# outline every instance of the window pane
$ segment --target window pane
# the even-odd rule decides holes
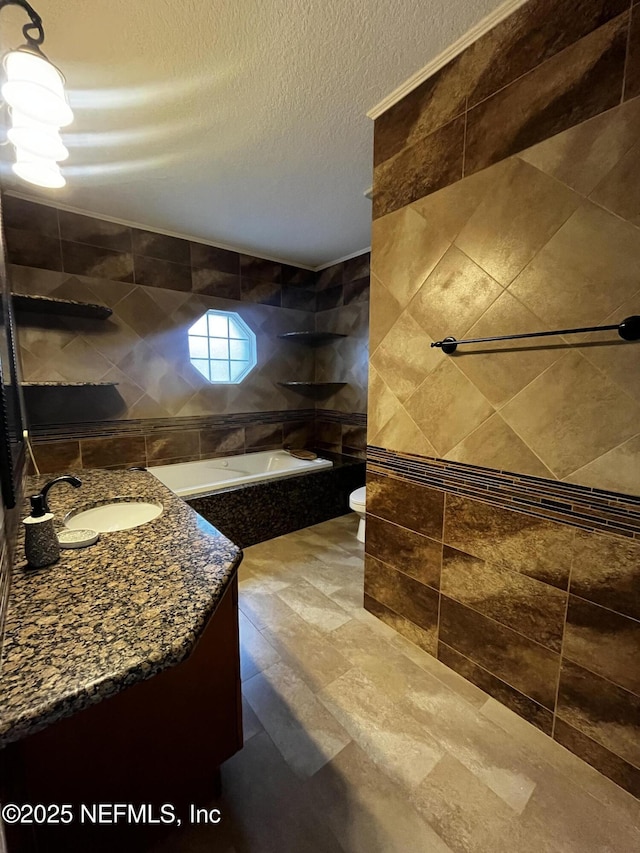
[[[229,337],[232,338],[247,340],[247,336],[246,331],[240,327],[235,318],[231,317],[229,319]]]
[[[206,336],[208,333],[207,320],[207,316],[203,315],[190,329],[190,334]]]
[[[232,312],[218,311],[212,309],[208,311],[189,328],[188,335],[189,356],[192,364],[209,382],[220,383],[241,382],[256,363],[255,335],[238,315]]]
[[[194,367],[208,380],[210,381],[209,364],[209,360],[200,360],[192,359],[191,362]]]
[[[189,351],[191,359],[208,359],[209,355],[208,338],[189,335]]]
[[[227,339],[211,338],[209,339],[210,353],[210,357],[216,359],[229,359],[229,342]]]
[[[248,366],[248,362],[233,361],[229,363],[230,369],[230,381],[233,382],[237,381],[240,376],[246,371]]]
[[[230,359],[249,361],[250,355],[250,351],[249,342],[245,340],[230,340],[229,344],[230,352]]]
[[[212,313],[213,312],[208,312],[209,335],[213,337],[221,337],[228,338],[228,320],[226,316]]]
[[[210,361],[211,373],[211,382],[229,382],[229,361]]]

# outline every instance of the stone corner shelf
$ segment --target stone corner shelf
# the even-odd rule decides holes
[[[306,381],[294,381],[290,382],[279,382],[276,384],[299,393],[304,396],[311,397],[315,399],[319,399],[328,397],[347,384],[346,382],[328,382]]]
[[[290,340],[301,343],[311,345],[317,345],[327,343],[331,341],[347,337],[345,334],[331,332],[313,331],[295,331],[279,334],[278,338],[286,340]]]
[[[112,309],[106,306],[90,303],[44,296],[13,293],[12,300],[16,313],[35,313],[59,316],[69,316],[98,319],[105,319],[112,315]]]
[[[51,381],[43,381],[39,382],[21,382],[21,388],[72,388],[103,387],[115,387],[120,383],[114,382],[73,382]]]

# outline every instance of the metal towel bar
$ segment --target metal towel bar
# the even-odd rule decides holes
[[[633,341],[640,340],[640,314],[628,317],[618,324],[539,332],[459,340],[454,337],[450,336],[441,341],[432,342],[430,346],[441,348],[444,353],[449,354],[454,353],[459,345],[542,337],[576,333],[595,332],[617,330],[620,337],[627,341]]]

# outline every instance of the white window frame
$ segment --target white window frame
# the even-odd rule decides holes
[[[189,360],[192,366],[202,378],[212,385],[229,385],[240,384],[257,365],[256,335],[237,312],[209,309],[188,329]],[[224,331],[224,321],[226,321],[226,335]],[[224,368],[225,363],[227,367],[226,378]],[[242,370],[239,365],[245,365]]]

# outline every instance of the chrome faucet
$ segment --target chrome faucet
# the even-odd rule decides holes
[[[47,496],[51,487],[61,482],[67,482],[77,489],[82,485],[82,481],[77,477],[70,475],[63,475],[47,482],[41,491],[42,503],[45,512],[50,512]]]

